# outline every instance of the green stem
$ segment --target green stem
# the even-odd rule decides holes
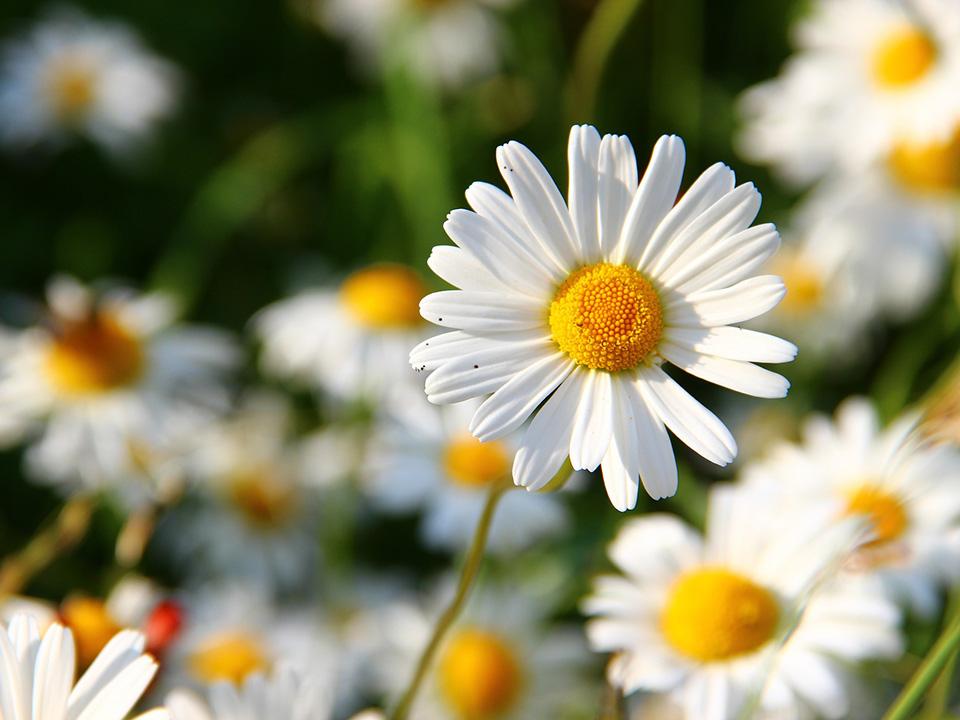
[[[431,666],[434,657],[446,634],[459,615],[468,597],[478,573],[485,551],[492,521],[499,499],[513,486],[504,482],[492,486],[489,493],[466,557],[454,598],[438,620],[430,640],[421,657],[411,681],[392,715],[390,720],[406,720],[411,710],[419,689]]]
[[[949,703],[954,673],[957,661],[957,650],[954,649],[938,678],[928,693],[920,718],[924,720],[940,720],[946,715],[946,708]],[[952,619],[960,618],[960,587],[951,593],[946,615],[947,623]]]
[[[581,37],[576,51],[568,95],[570,116],[574,121],[593,120],[599,87],[607,64],[613,51],[635,12],[641,7],[643,0],[602,0],[593,13]]]
[[[883,720],[907,720],[918,706],[928,691],[953,660],[960,646],[960,614],[955,607],[953,613],[946,621],[946,627],[916,672],[883,717]]]

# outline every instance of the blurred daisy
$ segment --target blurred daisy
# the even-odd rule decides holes
[[[61,143],[73,134],[84,135],[112,151],[125,151],[143,139],[157,122],[172,110],[176,94],[177,74],[170,64],[152,55],[129,27],[121,23],[96,21],[73,9],[62,9],[46,17],[28,33],[7,45],[0,63],[0,139],[13,146],[27,146],[42,142]]]
[[[588,622],[587,633],[594,650],[615,653],[608,667],[608,680],[626,694],[641,691],[668,694],[690,720],[735,718],[756,699],[761,709],[781,717],[799,717],[809,706],[830,718],[846,717],[848,708],[842,663],[867,657],[894,656],[901,651],[897,609],[879,595],[865,592],[807,603],[812,593],[827,580],[854,539],[857,524],[829,525],[831,505],[807,514],[782,514],[776,517],[764,511],[764,499],[723,487],[712,492],[705,538],[674,516],[655,515],[628,522],[608,550],[612,560],[625,575],[600,577],[583,610],[595,618]],[[799,628],[787,638],[806,606]]]
[[[481,443],[466,430],[477,403],[468,402],[442,408],[426,404],[422,421],[413,428],[406,424],[383,423],[370,448],[367,489],[373,503],[389,512],[406,513],[423,509],[421,532],[426,544],[433,548],[459,551],[468,547],[492,486],[509,479],[515,446],[506,439]],[[567,511],[555,494],[534,494],[512,492],[501,499],[491,527],[488,546],[492,552],[508,552],[528,548],[536,539],[561,532],[568,526]]]
[[[454,210],[444,227],[458,247],[436,247],[428,263],[437,274],[460,289],[431,294],[420,303],[424,318],[455,330],[423,342],[410,354],[413,367],[430,373],[425,388],[432,403],[452,403],[493,393],[479,406],[469,428],[482,442],[502,438],[533,417],[519,444],[513,467],[514,481],[533,490],[543,487],[557,472],[568,455],[575,469],[601,469],[612,504],[621,511],[636,506],[639,478],[654,499],[673,495],[677,485],[676,463],[665,426],[706,459],[724,466],[736,455],[736,444],[724,425],[662,370],[666,361],[695,376],[756,397],[784,397],[788,381],[752,363],[792,361],[797,348],[781,339],[734,326],[771,310],[784,295],[783,282],[776,276],[755,274],[779,247],[779,237],[773,225],[750,227],[760,207],[760,195],[750,183],[735,187],[734,173],[719,162],[703,173],[677,202],[685,158],[683,142],[675,136],[661,137],[639,186],[634,151],[625,137],[601,136],[590,126],[576,126],[571,130],[569,208],[544,167],[528,149],[514,141],[497,149],[498,165],[514,197],[481,182],[470,187],[466,197],[475,211]]]
[[[195,578],[245,578],[263,587],[288,589],[308,584],[316,562],[316,499],[305,483],[305,470],[297,444],[292,440],[292,414],[283,396],[261,392],[248,394],[234,415],[196,435],[196,447],[187,464],[188,475],[203,496],[195,503],[186,502],[169,513],[158,531],[158,546],[166,549],[177,562],[189,567]]]
[[[874,536],[858,550],[848,568],[850,572],[875,574],[887,589],[918,613],[929,617],[938,608],[940,586],[960,580],[960,452],[948,445],[931,445],[915,432],[917,417],[908,416],[881,430],[876,412],[866,399],[850,399],[838,408],[835,421],[817,415],[807,423],[802,444],[784,444],[773,450],[767,459],[745,468],[745,482],[779,494],[780,504],[798,507],[829,495],[843,505],[845,515],[862,515],[870,521]]]
[[[800,50],[787,64],[780,77],[749,90],[741,102],[748,122],[739,144],[745,157],[774,165],[788,180],[809,183],[837,166],[855,170],[876,159],[889,156],[898,147],[947,142],[960,120],[960,98],[955,90],[960,79],[960,6],[951,0],[818,0],[810,17],[799,24],[796,37]]]
[[[353,45],[355,54],[362,65],[373,69],[387,62],[403,61],[425,82],[451,87],[463,85],[468,81],[492,73],[497,68],[501,46],[501,29],[494,9],[512,5],[516,0],[317,0],[317,17],[331,32],[343,36]]]
[[[424,337],[425,325],[419,315],[418,304],[428,289],[412,270],[402,265],[381,264],[360,269],[347,277],[338,288],[305,292],[267,307],[253,319],[254,328],[262,344],[262,366],[268,374],[301,382],[324,391],[341,400],[370,400],[378,408],[407,402],[418,381],[406,366],[405,360],[410,347]]]
[[[576,711],[593,707],[595,699],[586,680],[587,650],[578,631],[560,626],[547,627],[547,606],[539,598],[498,587],[480,589],[471,599],[464,613],[445,638],[437,654],[437,661],[410,713],[417,720],[497,720],[580,717]],[[396,602],[381,610],[379,619],[382,627],[383,649],[375,659],[384,690],[395,695],[404,689],[432,632],[436,614],[412,603]]]
[[[119,287],[98,293],[69,278],[58,278],[49,285],[47,316],[40,325],[9,335],[0,358],[0,439],[8,444],[36,437],[26,456],[28,469],[38,481],[59,485],[67,492],[111,488],[131,505],[162,493],[177,479],[174,475],[145,472],[145,465],[160,467],[149,459],[189,440],[192,434],[228,405],[223,377],[235,362],[236,350],[230,338],[215,330],[173,326],[174,313],[171,301],[162,295],[140,295]]]
[[[125,631],[115,636],[97,659],[75,684],[74,677],[75,646],[71,632],[56,624],[52,625],[41,635],[35,620],[31,616],[21,615],[14,618],[6,628],[0,628],[0,713],[5,720],[66,720],[71,717],[93,720],[119,720],[125,718],[147,688],[156,672],[158,666],[149,655],[144,655],[144,637],[137,632]],[[154,710],[139,716],[142,720],[165,720],[170,717],[165,710]]]

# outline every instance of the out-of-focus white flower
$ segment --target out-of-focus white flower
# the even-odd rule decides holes
[[[838,408],[835,422],[817,415],[807,423],[802,444],[783,444],[771,452],[768,458],[745,468],[744,482],[767,491],[778,507],[801,507],[831,496],[843,506],[843,514],[866,516],[872,527],[872,538],[859,549],[848,567],[848,573],[876,575],[888,591],[918,613],[929,617],[938,608],[940,586],[960,580],[960,453],[950,445],[931,445],[915,431],[917,417],[907,416],[881,430],[876,412],[868,400],[850,399]]]
[[[157,542],[189,570],[194,579],[230,578],[251,580],[262,587],[287,589],[308,586],[316,563],[317,499],[312,487],[307,487],[300,448],[292,436],[292,411],[282,396],[262,392],[249,394],[234,414],[196,435],[196,446],[187,463],[187,473],[201,497],[194,503],[188,501],[170,512],[159,529]]]
[[[81,134],[115,152],[126,151],[143,139],[158,121],[172,110],[176,96],[177,74],[171,65],[150,53],[131,29],[122,23],[96,21],[73,9],[60,9],[43,20],[23,36],[9,43],[4,50],[0,67],[0,140],[14,146],[25,146],[45,142],[59,144],[74,134]]]
[[[157,670],[157,663],[148,655],[143,654],[144,638],[138,632],[124,631],[115,636],[88,670],[75,682],[75,648],[71,632],[55,623],[41,635],[34,617],[21,615],[14,618],[7,627],[0,627],[0,713],[5,720],[67,720],[71,718],[88,718],[92,720],[118,720],[125,718],[147,688]],[[159,708],[139,716],[140,720],[169,720],[168,712]]]
[[[468,429],[483,442],[500,438],[528,423],[512,466],[515,483],[536,491],[549,482],[568,456],[575,469],[602,470],[607,493],[618,511],[635,507],[641,482],[653,499],[675,494],[678,468],[666,428],[707,460],[725,466],[736,456],[736,444],[726,427],[661,368],[666,362],[701,379],[744,393],[769,398],[785,396],[790,383],[754,362],[785,363],[795,358],[796,347],[780,338],[740,328],[738,324],[766,313],[784,296],[780,277],[756,274],[779,247],[779,235],[771,224],[752,226],[760,206],[760,195],[750,182],[736,187],[734,173],[720,162],[705,171],[678,201],[686,153],[677,136],[660,137],[642,180],[627,137],[600,134],[591,126],[574,126],[568,147],[570,184],[567,202],[534,153],[515,141],[497,148],[498,166],[513,196],[485,183],[474,183],[466,193],[473,211],[454,210],[444,227],[457,246],[435,247],[428,263],[438,275],[460,289],[433,293],[421,301],[422,316],[453,331],[425,340],[410,353],[413,367],[430,372],[425,388],[430,401],[442,405],[485,396]]]
[[[460,86],[473,79],[492,73],[498,67],[502,43],[501,30],[495,10],[513,4],[516,0],[315,0],[317,17],[331,32],[344,37],[350,42],[359,63],[367,69],[375,69],[389,62],[403,62],[425,81],[448,87]]]
[[[262,368],[270,375],[297,381],[327,393],[340,400],[367,400],[378,411],[400,411],[419,390],[421,383],[405,362],[410,347],[423,338],[427,327],[420,316],[418,304],[428,289],[413,271],[402,265],[382,264],[363,268],[350,275],[336,288],[304,292],[267,307],[253,319],[254,330],[262,342]]]
[[[420,720],[449,720],[453,718],[497,718],[501,720],[577,716],[578,709],[593,708],[595,701],[584,674],[589,665],[589,654],[579,631],[547,623],[548,605],[534,593],[518,593],[503,587],[481,587],[472,597],[463,614],[441,643],[435,664],[409,715]],[[438,607],[425,608],[416,603],[398,601],[378,610],[376,621],[380,624],[383,647],[374,659],[384,691],[396,695],[405,688],[433,629]],[[434,601],[449,599],[444,591]]]
[[[372,441],[365,487],[374,504],[389,512],[423,511],[421,531],[426,544],[437,549],[460,550],[468,547],[492,485],[509,481],[515,446],[507,439],[480,443],[467,429],[477,404],[471,401],[438,409],[421,400],[424,410],[421,421],[412,427],[407,424],[384,422]],[[561,532],[568,524],[567,512],[560,498],[553,494],[509,492],[499,501],[491,526],[488,545],[492,552],[507,552],[525,549],[539,538]]]
[[[615,653],[608,667],[608,680],[628,694],[638,691],[667,694],[689,720],[736,718],[753,699],[774,717],[802,717],[810,708],[830,718],[846,717],[849,703],[844,690],[844,661],[894,656],[901,651],[897,608],[879,594],[845,589],[842,596],[827,596],[826,584],[846,552],[852,551],[859,526],[856,522],[832,523],[833,503],[826,503],[810,512],[774,515],[764,507],[765,498],[733,488],[717,488],[711,495],[705,538],[674,516],[654,515],[628,522],[609,549],[610,558],[626,576],[603,576],[596,581],[593,594],[584,601],[584,610],[592,617],[586,629],[594,650]]]
[[[167,472],[170,457],[228,406],[224,378],[235,363],[238,354],[231,338],[218,330],[173,325],[173,304],[167,297],[115,288],[97,293],[71,279],[58,277],[48,287],[46,319],[36,326],[7,336],[0,360],[0,438],[6,444],[35,438],[26,455],[27,469],[37,481],[58,485],[67,492],[109,488],[131,505],[170,491],[179,481],[179,472]]]
[[[742,100],[748,122],[739,144],[745,157],[772,164],[790,181],[807,183],[838,167],[856,171],[879,158],[886,158],[900,144],[919,145],[947,141],[960,122],[960,97],[955,90],[960,80],[960,7],[951,0],[818,0],[810,17],[801,22],[795,35],[800,52],[789,60],[780,77],[749,90]]]

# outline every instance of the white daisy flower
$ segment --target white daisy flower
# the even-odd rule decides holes
[[[415,427],[404,424],[383,422],[371,442],[365,488],[374,504],[387,512],[407,513],[423,509],[421,532],[427,546],[438,549],[459,551],[468,547],[492,486],[509,478],[515,448],[509,440],[496,440],[481,444],[466,428],[478,404],[471,402],[440,408],[422,402],[425,412]],[[501,498],[491,526],[488,547],[494,553],[524,549],[540,538],[561,532],[568,526],[568,513],[557,495],[510,492]]]
[[[491,74],[497,68],[502,42],[502,33],[495,10],[513,4],[516,0],[317,0],[317,19],[332,32],[345,37],[354,47],[354,52],[361,65],[374,70],[386,62],[399,60],[405,63],[425,82],[448,87],[462,86],[470,80]]]
[[[316,497],[307,482],[299,448],[292,436],[292,413],[283,396],[261,392],[245,396],[235,414],[196,435],[196,448],[187,462],[187,472],[201,496],[196,502],[186,502],[168,513],[159,529],[157,541],[178,562],[189,567],[195,578],[244,578],[266,588],[301,588],[311,578],[316,561]]]
[[[304,292],[267,307],[253,319],[254,330],[262,343],[261,365],[267,374],[304,383],[344,401],[360,399],[374,401],[377,407],[400,407],[409,401],[419,383],[406,365],[405,359],[410,347],[424,337],[426,327],[419,314],[418,303],[428,290],[420,278],[408,267],[391,264],[380,264],[363,268],[346,277],[338,288]]]
[[[30,32],[8,44],[0,61],[0,140],[14,146],[28,146],[43,142],[59,144],[74,134],[84,135],[111,151],[126,151],[143,139],[157,122],[171,111],[176,97],[177,73],[169,63],[156,57],[146,49],[131,28],[122,23],[96,21],[73,9],[61,10],[40,21]]]
[[[209,705],[192,691],[178,690],[168,695],[165,704],[169,710],[172,720],[328,720],[332,714],[331,690],[318,682],[304,682],[293,672],[287,668],[281,668],[269,678],[259,674],[250,676],[241,686],[224,683],[215,684],[209,691]]]
[[[850,588],[835,596],[823,591],[807,604],[811,594],[831,576],[845,551],[851,549],[859,526],[855,523],[829,524],[835,508],[831,503],[809,513],[783,513],[775,517],[765,510],[765,498],[748,495],[741,490],[721,488],[711,494],[705,538],[674,516],[654,515],[628,522],[609,549],[610,558],[625,575],[598,578],[593,595],[584,602],[584,611],[594,617],[586,626],[594,650],[615,653],[608,667],[608,680],[626,694],[642,691],[667,694],[689,720],[720,720],[737,717],[755,700],[762,713],[783,717],[803,717],[807,708],[832,718],[846,717],[849,703],[844,691],[843,663],[870,657],[891,657],[901,653],[897,608],[879,594]]]
[[[742,100],[747,123],[740,145],[744,155],[754,160],[773,164],[788,180],[806,183],[837,167],[857,170],[877,158],[887,156],[898,143],[924,144],[947,140],[960,119],[960,97],[955,91],[960,78],[960,8],[951,0],[818,0],[810,17],[799,24],[796,35],[799,53],[789,60],[781,77],[749,90]]]
[[[173,326],[173,303],[162,295],[140,295],[118,287],[97,293],[71,279],[58,278],[49,285],[47,316],[43,323],[7,337],[0,359],[0,439],[7,444],[35,438],[26,455],[28,471],[39,481],[59,485],[66,491],[113,489],[131,506],[162,493],[179,480],[175,473],[152,472],[163,467],[149,458],[163,457],[191,439],[191,435],[227,407],[224,376],[238,356],[230,338],[216,330]]]
[[[592,709],[595,701],[584,671],[589,667],[589,654],[579,630],[548,624],[545,603],[527,593],[519,594],[504,587],[482,587],[473,595],[460,619],[448,633],[438,651],[435,664],[409,714],[418,720],[487,719],[507,720],[579,717],[585,706]],[[384,691],[395,696],[405,688],[434,627],[436,613],[415,603],[395,602],[378,612],[383,647],[374,659]]]
[[[157,663],[148,655],[143,654],[144,638],[138,632],[126,631],[115,636],[92,665],[75,684],[74,677],[75,648],[71,632],[54,623],[41,635],[35,620],[31,616],[19,615],[5,628],[0,627],[0,716],[7,720],[66,720],[71,717],[86,720],[121,720],[126,717],[151,682],[157,670]],[[157,709],[138,716],[142,720],[167,720],[170,716],[164,709]]]
[[[497,149],[498,166],[514,197],[480,182],[468,188],[467,199],[475,211],[455,210],[444,227],[458,247],[436,247],[429,261],[432,270],[460,290],[433,293],[420,303],[424,318],[455,330],[423,342],[410,353],[412,366],[431,373],[425,387],[433,403],[451,403],[490,394],[474,415],[469,430],[483,442],[503,437],[533,418],[522,437],[512,470],[516,483],[534,490],[545,486],[569,455],[574,469],[602,469],[609,498],[620,511],[636,506],[639,478],[654,499],[673,495],[677,484],[676,463],[665,426],[703,457],[723,466],[734,458],[737,445],[723,424],[676,383],[661,367],[666,361],[697,377],[758,397],[784,397],[788,381],[752,363],[792,361],[797,349],[784,340],[734,326],[771,310],[785,294],[781,279],[755,273],[780,245],[776,229],[768,224],[752,227],[761,199],[753,184],[735,186],[734,172],[719,162],[703,173],[677,202],[685,158],[683,142],[676,136],[661,137],[639,185],[634,151],[626,137],[601,136],[590,126],[576,126],[571,130],[569,208],[541,162],[522,144],[512,142]]]
[[[870,520],[874,537],[859,550],[848,568],[849,572],[875,574],[887,589],[921,615],[930,616],[939,607],[939,590],[943,584],[960,581],[960,452],[948,445],[931,445],[915,432],[917,418],[909,415],[881,430],[876,411],[867,400],[851,398],[838,408],[835,421],[817,415],[807,423],[802,444],[781,444],[765,460],[745,468],[745,482],[779,495],[781,504],[797,508],[828,495],[843,505],[845,514],[861,514]]]

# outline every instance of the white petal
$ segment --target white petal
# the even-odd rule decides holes
[[[683,141],[678,136],[662,136],[655,145],[650,162],[628,209],[619,241],[611,257],[611,262],[618,263],[633,262],[641,256],[648,245],[654,232],[675,203],[682,179],[685,157]]]
[[[786,395],[790,385],[784,377],[758,366],[748,363],[703,355],[669,343],[662,343],[660,351],[664,358],[690,374],[705,380],[739,392],[758,397],[771,398],[780,398]]]
[[[673,326],[700,326],[705,327],[727,325],[747,321],[767,312],[781,301],[786,291],[782,279],[773,275],[754,276],[727,288],[702,291],[682,297],[665,297],[664,310],[669,324]]]
[[[80,714],[75,716],[75,720],[123,720],[145,691],[156,673],[158,666],[151,656],[143,655],[128,665],[107,683],[87,705]]]
[[[470,424],[470,431],[479,439],[484,441],[498,438],[518,428],[537,407],[573,370],[575,363],[562,353],[557,353],[535,363],[516,375],[491,396],[479,407]]]
[[[659,367],[650,367],[638,372],[637,388],[652,410],[681,441],[709,461],[722,466],[732,461],[737,453],[737,445],[732,435],[723,423],[711,412],[690,395]]]
[[[569,452],[573,421],[586,373],[574,371],[559,386],[556,391],[536,413],[525,431],[514,460],[513,475],[516,484],[526,487],[530,490],[537,490],[548,484],[560,469]]]
[[[410,364],[415,370],[430,371],[446,362],[455,360],[476,352],[482,352],[495,347],[522,345],[539,341],[548,343],[549,337],[540,332],[523,331],[514,333],[500,333],[490,336],[477,336],[459,331],[452,331],[435,336],[421,342],[410,351]]]
[[[619,240],[628,209],[637,190],[638,182],[636,157],[632,146],[626,136],[605,135],[601,140],[599,166],[599,214],[601,257],[610,257]]]
[[[572,126],[568,144],[569,185],[568,192],[568,205],[579,240],[581,258],[589,262],[595,262],[600,259],[600,246],[598,220],[598,172],[601,138],[596,129],[590,125]]]
[[[485,268],[481,262],[460,247],[450,246],[436,246],[432,250],[427,263],[434,273],[449,284],[461,289],[479,291],[502,291],[506,289],[501,281],[496,278]]]
[[[732,688],[723,668],[711,668],[707,666],[691,676],[683,693],[683,706],[687,718],[701,720],[728,720],[735,717],[740,703],[732,697]]]
[[[25,693],[25,681],[16,652],[5,629],[0,626],[0,715],[5,718],[21,719],[28,720],[30,716],[29,698]]]
[[[119,674],[121,670],[136,661],[142,654],[145,642],[143,634],[126,629],[114,636],[79,680],[71,693],[69,701],[69,719],[75,720],[93,699],[106,687],[110,680]]]
[[[600,464],[610,443],[613,430],[613,416],[612,397],[613,381],[609,373],[601,371],[582,370],[585,377],[573,423],[570,451],[571,463],[574,469],[594,471]]]
[[[447,362],[435,370],[426,380],[425,390],[430,401],[437,404],[446,404],[458,402],[495,392],[513,377],[521,373],[542,358],[553,355],[555,350],[551,342],[536,341],[531,343],[512,345],[505,344],[493,345]]]
[[[49,718],[58,719],[66,717],[69,695],[73,684],[75,669],[75,648],[71,634],[60,625],[54,624],[48,628],[41,643],[37,660],[33,691],[33,710],[35,718]]]
[[[772,335],[733,326],[722,326],[709,328],[694,328],[672,327],[667,330],[665,337],[667,341],[697,352],[733,360],[769,363],[781,363],[793,361],[797,354],[797,347],[792,343]]]
[[[780,246],[780,236],[773,224],[764,224],[744,230],[713,244],[702,252],[675,264],[677,273],[668,273],[661,278],[662,282],[675,289],[679,294],[726,287],[751,276],[761,268]]]
[[[501,173],[510,189],[517,206],[534,236],[558,258],[566,272],[570,272],[580,264],[581,259],[570,214],[556,185],[543,166],[528,148],[517,142],[511,142],[498,148],[497,158]]]
[[[655,500],[672,496],[676,493],[678,484],[678,474],[675,455],[666,429],[660,419],[655,417],[638,390],[630,383],[624,382],[633,412],[634,426],[639,445],[638,461],[641,480],[648,494]]]
[[[541,305],[524,297],[502,293],[450,290],[433,293],[420,300],[421,315],[434,324],[479,333],[535,329],[544,325],[544,310]]]
[[[701,535],[692,527],[674,515],[655,513],[632,520],[625,524],[607,550],[609,557],[624,573],[644,583],[660,583],[669,582],[690,566],[701,561],[703,546]]]

